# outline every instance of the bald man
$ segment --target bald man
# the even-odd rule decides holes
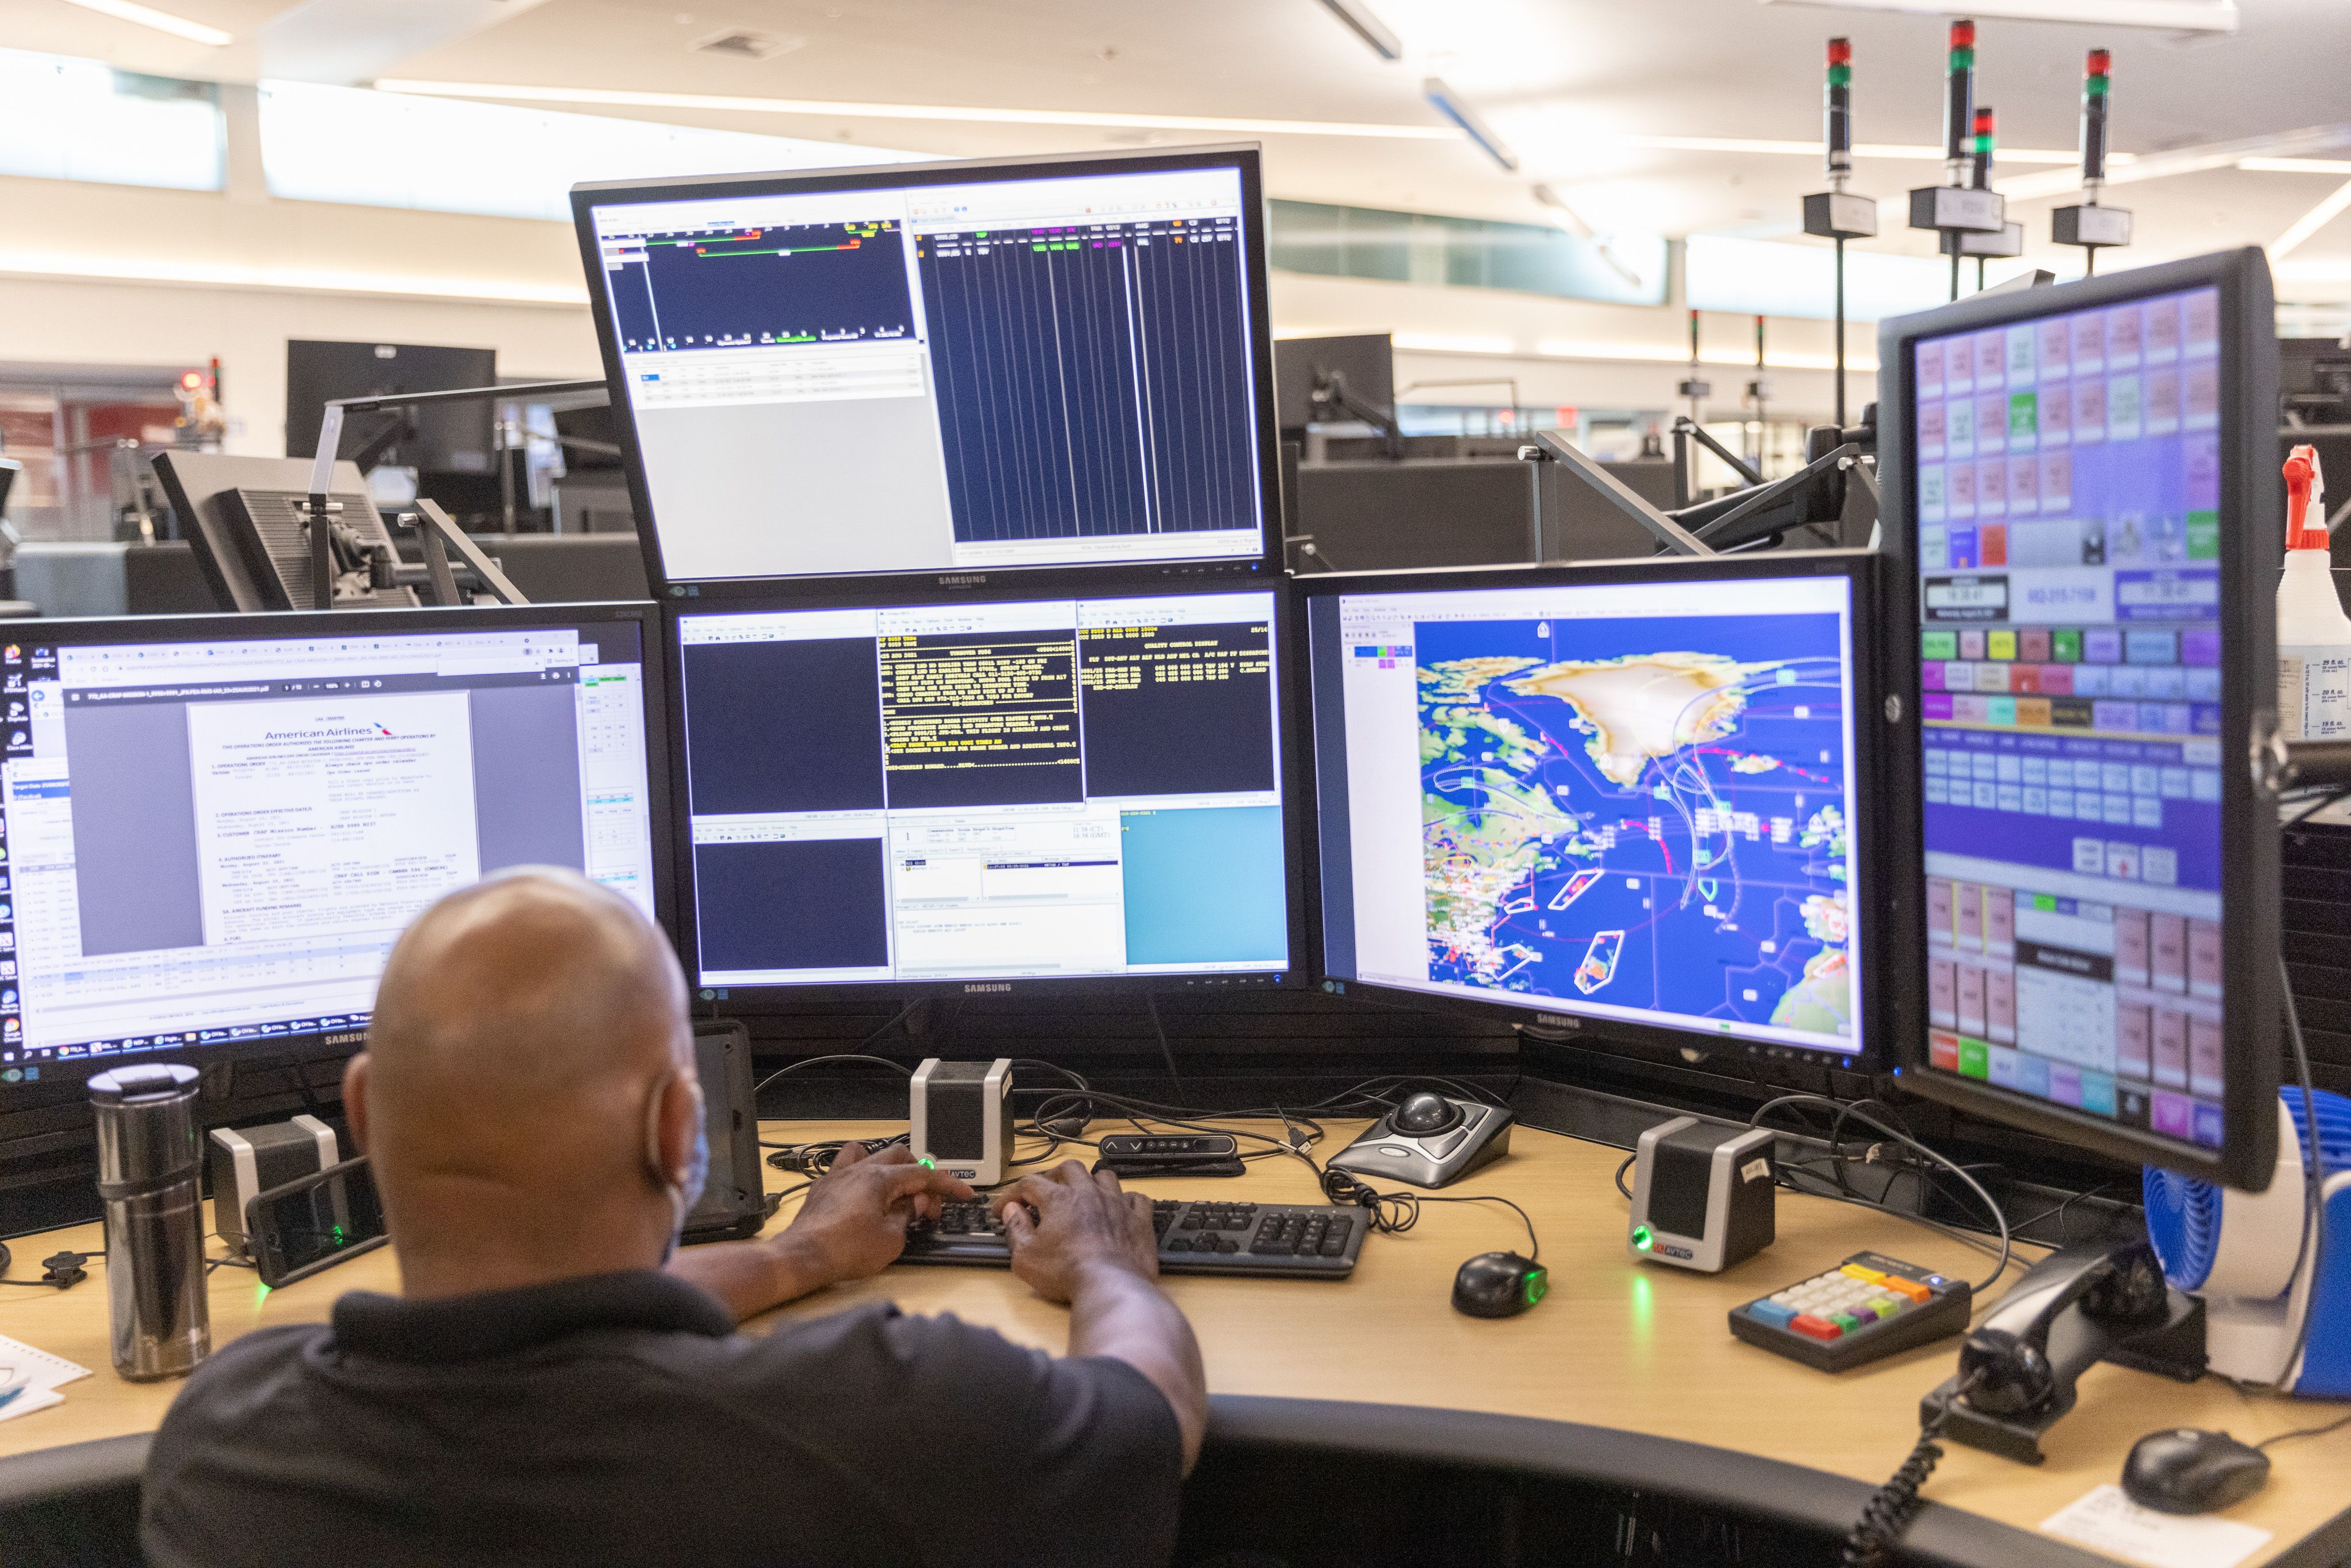
[[[402,1271],[401,1297],[353,1291],[336,1301],[330,1324],[262,1329],[235,1340],[193,1375],[156,1437],[145,1481],[143,1545],[157,1566],[289,1563],[854,1565],[1163,1563],[1172,1553],[1178,1486],[1200,1444],[1206,1399],[1198,1350],[1184,1317],[1158,1290],[1148,1202],[1071,1164],[1002,1194],[1016,1275],[1070,1310],[1068,1356],[1053,1359],[951,1318],[911,1318],[877,1303],[748,1337],[737,1322],[830,1285],[874,1274],[900,1255],[907,1219],[971,1190],[896,1148],[866,1157],[852,1145],[778,1235],[671,1254],[701,1182],[703,1115],[681,974],[661,935],[625,900],[566,872],[503,875],[441,900],[400,938],[382,973],[367,1051],[349,1064],[345,1111],[377,1177]]]

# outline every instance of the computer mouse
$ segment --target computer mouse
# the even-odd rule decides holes
[[[1513,1316],[1537,1304],[1547,1292],[1547,1270],[1529,1258],[1509,1251],[1491,1251],[1470,1257],[1458,1270],[1452,1292],[1452,1303],[1457,1310],[1468,1315],[1492,1318]]]
[[[2224,1432],[2183,1427],[2164,1429],[2144,1437],[2133,1447],[2122,1471],[2121,1485],[2126,1495],[2147,1508],[2175,1514],[2197,1514],[2226,1508],[2252,1495],[2265,1484],[2272,1466],[2266,1455]]]
[[[1419,1091],[1407,1096],[1389,1116],[1390,1126],[1396,1132],[1415,1135],[1425,1135],[1447,1131],[1463,1118],[1459,1107],[1440,1094]]]

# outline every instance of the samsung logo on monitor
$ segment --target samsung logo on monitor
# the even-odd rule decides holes
[[[1540,1025],[1572,1030],[1580,1029],[1580,1019],[1575,1017],[1547,1012],[1539,1012],[1534,1016]]]
[[[936,580],[940,587],[983,586],[988,580],[986,573],[941,574]]]
[[[1008,993],[1014,988],[1010,983],[997,982],[995,983],[967,983],[962,988],[967,993]]]

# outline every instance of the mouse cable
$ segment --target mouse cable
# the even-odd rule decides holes
[[[1943,1456],[1940,1438],[1949,1416],[1949,1401],[1945,1402],[1922,1422],[1917,1444],[1891,1478],[1872,1494],[1845,1538],[1840,1559],[1841,1568],[1875,1568],[1886,1561],[1923,1504],[1921,1491]],[[1972,1376],[1952,1392],[1951,1400],[1962,1398],[1971,1392],[1977,1378]]]
[[[2257,1449],[2265,1450],[2273,1445],[2304,1437],[2327,1435],[2351,1424],[2351,1414],[2346,1414],[2331,1422],[2319,1426],[2292,1430],[2273,1436],[2252,1445]]]
[[[860,1051],[828,1054],[795,1060],[757,1082],[752,1092],[754,1098],[778,1079],[789,1073],[810,1067],[838,1062],[857,1061],[883,1066],[911,1081],[914,1070],[890,1059]],[[860,1043],[870,1043],[898,1022],[900,1018],[894,1018]],[[910,1009],[901,1009],[901,1017]]]
[[[1374,1232],[1395,1235],[1412,1229],[1419,1220],[1421,1206],[1432,1203],[1493,1203],[1510,1208],[1524,1225],[1530,1238],[1530,1261],[1539,1261],[1540,1239],[1529,1213],[1515,1201],[1498,1195],[1437,1196],[1408,1192],[1378,1192],[1348,1170],[1326,1166],[1321,1173],[1324,1195],[1333,1205],[1359,1207],[1368,1211]]]
[[[2001,1243],[1993,1273],[1970,1287],[1973,1292],[1980,1295],[2005,1274],[2012,1260],[2012,1238],[2004,1211],[1971,1173],[1913,1136],[1859,1109],[1860,1102],[1840,1102],[1824,1095],[1800,1093],[1781,1096],[1758,1108],[1748,1125],[1757,1126],[1763,1116],[1778,1106],[1794,1104],[1838,1106],[1838,1129],[1845,1119],[1856,1120],[1935,1162],[1958,1177],[1974,1194],[1997,1228]],[[1884,1212],[1923,1221],[1925,1218],[1883,1204],[1873,1205]]]
[[[1616,1169],[1614,1177],[1617,1191],[1630,1202],[1633,1195],[1625,1181],[1625,1174],[1635,1163],[1637,1153],[1627,1155]]]

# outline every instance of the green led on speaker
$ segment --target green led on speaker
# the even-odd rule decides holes
[[[1646,1252],[1651,1249],[1654,1243],[1654,1235],[1650,1228],[1645,1225],[1638,1225],[1632,1230],[1632,1240],[1636,1250]]]

